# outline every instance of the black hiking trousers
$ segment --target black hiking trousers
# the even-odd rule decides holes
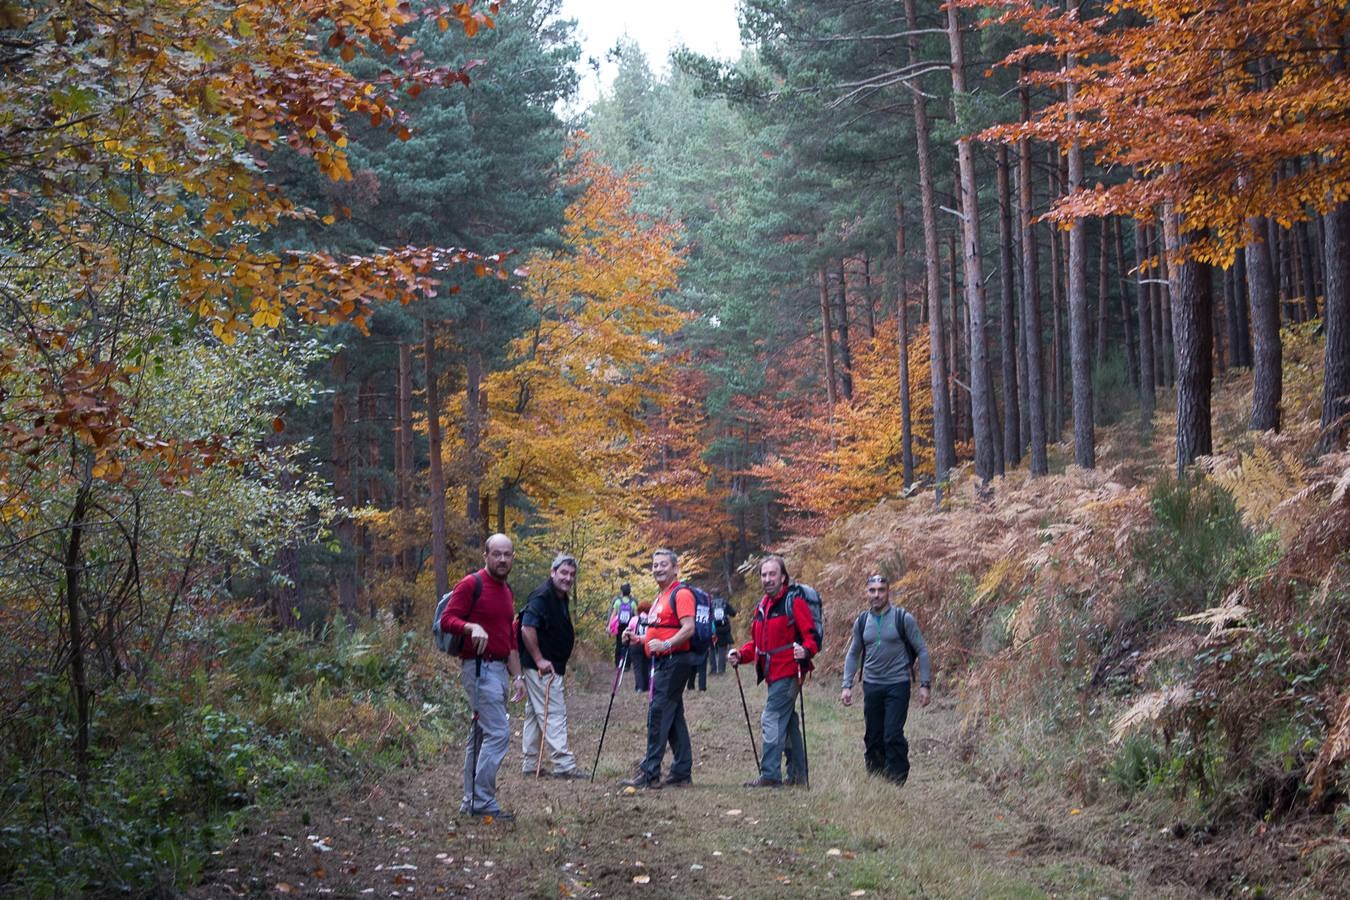
[[[903,784],[909,773],[908,745],[904,732],[910,697],[910,681],[903,681],[892,685],[875,685],[864,682],[865,758],[867,770],[872,773],[880,774],[892,781]]]

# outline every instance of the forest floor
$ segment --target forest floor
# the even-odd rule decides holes
[[[834,679],[815,678],[807,687],[808,748],[812,775],[811,789],[750,790],[740,785],[756,773],[735,676],[709,677],[707,692],[686,693],[686,711],[695,750],[694,787],[626,794],[616,786],[643,753],[646,696],[634,693],[631,674],[617,693],[595,784],[522,775],[519,706],[512,706],[513,743],[499,776],[499,801],[517,816],[513,823],[468,821],[456,815],[461,793],[462,743],[447,747],[436,764],[398,771],[372,784],[343,784],[299,799],[240,835],[217,855],[192,897],[272,896],[401,897],[881,897],[1199,896],[1232,892],[1231,847],[1176,838],[1103,803],[1080,811],[1047,792],[991,791],[959,760],[959,713],[953,699],[939,694],[927,710],[912,706],[908,729],[913,769],[908,785],[900,789],[864,773],[861,756],[862,706],[841,707]],[[569,673],[571,744],[586,771],[593,762],[613,679],[598,666]],[[763,692],[747,669],[742,674],[756,741]]]

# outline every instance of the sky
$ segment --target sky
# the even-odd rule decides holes
[[[616,66],[605,61],[606,54],[625,33],[641,47],[653,72],[666,72],[669,51],[682,44],[697,52],[724,59],[736,59],[740,54],[739,28],[737,20],[737,0],[563,0],[562,17],[577,20],[577,37],[582,47],[580,104],[587,107],[612,82]],[[592,56],[601,64],[598,76],[587,61]]]

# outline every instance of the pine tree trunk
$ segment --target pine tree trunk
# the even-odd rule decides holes
[[[840,257],[837,268],[838,296],[838,319],[837,332],[839,340],[838,365],[842,397],[846,401],[851,401],[853,397],[851,346],[849,327],[849,313],[847,293],[847,283],[844,258]]]
[[[822,342],[825,360],[825,376],[827,391],[827,398],[831,415],[837,402],[835,363],[828,283],[828,277],[824,264],[819,268],[819,286],[822,323]]]
[[[1164,339],[1163,294],[1162,282],[1164,270],[1162,257],[1165,255],[1159,237],[1159,229],[1155,226],[1147,229],[1151,255],[1156,258],[1156,266],[1150,271],[1149,283],[1150,299],[1154,336],[1153,342],[1154,352],[1154,381],[1156,390],[1167,386],[1165,354],[1168,342]]]
[[[1325,335],[1324,362],[1324,386],[1321,424],[1323,431],[1318,443],[1318,452],[1323,453],[1346,446],[1347,435],[1350,431],[1350,202],[1342,202],[1324,215],[1323,226],[1326,269],[1324,321]]]
[[[474,346],[465,346],[464,458],[465,464],[465,525],[464,546],[466,555],[472,558],[475,550],[486,537],[486,527],[487,521],[482,509],[482,492],[483,464],[481,447],[482,421],[481,395],[482,391],[482,353]]]
[[[870,267],[870,255],[865,251],[862,256],[863,270],[863,293],[865,304],[867,335],[869,339],[876,339],[876,313]]]
[[[1158,286],[1160,292],[1162,316],[1163,358],[1165,384],[1170,388],[1176,385],[1176,351],[1174,339],[1173,305],[1174,299],[1171,266],[1167,253],[1162,253],[1162,277]],[[1161,245],[1165,247],[1165,234],[1161,240]]]
[[[1319,293],[1318,275],[1313,254],[1308,222],[1298,222],[1295,226],[1295,232],[1299,253],[1300,268],[1304,293],[1305,313],[1308,320],[1316,319],[1319,314],[1317,297]]]
[[[1170,272],[1173,298],[1173,321],[1174,345],[1177,351],[1176,395],[1177,416],[1176,459],[1178,478],[1199,456],[1212,454],[1211,420],[1212,358],[1213,351],[1212,286],[1209,266],[1193,260],[1175,261],[1190,239],[1180,232],[1178,218],[1169,210],[1163,215],[1166,246],[1174,261]]]
[[[886,279],[887,285],[892,285],[896,293],[895,297],[897,322],[902,438],[902,475],[904,486],[908,487],[914,480],[914,464],[911,395],[909,376],[909,338],[906,266],[906,236],[903,205],[896,203],[896,252],[892,277]]]
[[[1022,443],[1019,428],[1021,418],[1017,372],[1016,292],[1014,287],[1013,236],[1008,150],[1006,144],[999,143],[997,150],[997,177],[999,212],[1001,345],[1003,415],[1003,455],[1008,466],[1020,464]]]
[[[1057,227],[1051,227],[1050,236],[1052,334],[1052,358],[1050,367],[1052,379],[1052,419],[1053,441],[1058,443],[1062,439],[1065,417],[1063,387],[1064,338],[1062,289],[1063,285],[1062,249],[1061,232]],[[1055,198],[1059,194],[1052,174],[1050,195]],[[1058,154],[1052,149],[1053,158],[1057,162]]]
[[[331,368],[335,387],[331,423],[333,467],[333,485],[338,507],[338,520],[334,530],[341,549],[341,558],[336,565],[338,610],[351,621],[356,606],[356,589],[352,564],[355,552],[355,523],[347,511],[353,506],[352,455],[349,422],[346,351],[338,351],[332,359]]]
[[[1025,375],[1027,380],[1030,472],[1033,477],[1045,475],[1048,471],[1041,308],[1038,244],[1034,222],[1034,192],[1030,141],[1023,139],[1018,142],[1019,190],[1019,208],[1023,266],[1023,339],[1026,355]],[[1023,122],[1030,119],[1029,89],[1024,86],[1019,90]],[[1028,71],[1024,65],[1023,75]]]
[[[1227,339],[1229,351],[1229,365],[1234,368],[1244,367],[1239,319],[1241,274],[1238,265],[1235,264],[1224,270],[1225,295],[1225,316],[1227,327]]]
[[[405,521],[410,521],[414,513],[414,471],[415,464],[413,410],[413,348],[411,344],[400,342],[398,356],[397,451],[401,476],[399,484],[399,510]],[[415,581],[419,555],[418,551],[410,542],[400,544],[398,557],[401,580],[408,587]],[[396,613],[400,621],[411,615],[413,598],[405,593],[398,602]]]
[[[1094,370],[1097,374],[1102,372],[1106,362],[1110,304],[1109,291],[1109,269],[1108,260],[1110,244],[1110,217],[1104,217],[1099,220],[1099,259],[1097,294],[1097,322],[1095,332],[1096,349]],[[1094,421],[1100,421],[1104,414],[1102,392],[1094,384]]]
[[[1095,437],[1089,313],[1086,283],[1086,238],[1083,219],[1073,220],[1069,230],[1068,283],[1075,461],[1081,468],[1095,468]],[[1073,195],[1082,187],[1084,162],[1081,145],[1075,140],[1068,149],[1068,172],[1067,193]],[[1066,91],[1070,122],[1076,121],[1076,114],[1073,109],[1075,86],[1069,82]],[[1077,12],[1080,0],[1066,0],[1070,16]],[[1077,64],[1074,55],[1070,54],[1067,60],[1067,67],[1071,69]]]
[[[955,461],[950,397],[947,385],[948,361],[944,346],[945,334],[941,304],[938,242],[929,125],[925,99],[921,93],[915,92],[912,104],[917,150],[924,240],[928,322],[930,339],[930,369],[932,392],[936,480],[940,483],[946,481]],[[919,64],[919,36],[915,0],[903,0],[909,34],[907,38],[910,66]]]
[[[1147,275],[1144,268],[1144,262],[1148,255],[1148,228],[1135,219],[1135,251],[1136,273],[1135,283],[1137,306],[1139,340],[1139,380],[1138,385],[1141,414],[1141,423],[1146,430],[1151,430],[1156,403],[1156,374],[1154,356],[1154,328],[1153,324],[1151,290],[1145,282]]]
[[[1124,260],[1123,236],[1124,220],[1118,217],[1114,221],[1113,228],[1116,280],[1120,301],[1121,320],[1125,339],[1125,361],[1130,387],[1137,390],[1139,373],[1138,362],[1138,348],[1134,336],[1132,322],[1134,318],[1129,307],[1129,286],[1128,275]]]
[[[986,303],[980,242],[980,223],[974,158],[969,137],[957,139],[957,153],[960,178],[961,221],[966,309],[969,322],[969,364],[976,472],[986,482],[1000,471],[1001,446],[996,445],[1002,438],[996,434],[994,404],[986,324]],[[960,20],[958,8],[949,4],[947,10],[953,103],[959,105],[967,95],[963,38],[960,29]],[[1006,194],[1006,173],[1003,179]]]
[[[1221,378],[1227,368],[1227,364],[1225,344],[1226,312],[1228,300],[1229,279],[1222,277],[1220,295],[1217,302],[1212,303],[1212,327],[1215,371]],[[1227,276],[1229,270],[1222,270],[1220,276]]]
[[[960,283],[957,273],[957,241],[955,232],[948,232],[948,298],[950,309],[950,322],[948,351],[951,362],[949,381],[949,389],[953,405],[954,434],[957,441],[969,440],[970,404],[969,392],[961,386],[969,380],[963,378],[965,371],[961,350],[966,342],[965,337],[966,325],[962,320],[959,301]]]
[[[1246,248],[1239,248],[1234,265],[1235,281],[1236,319],[1238,338],[1239,366],[1250,369],[1253,365],[1250,318],[1251,312],[1247,294],[1246,259]]]
[[[435,590],[435,597],[439,598],[450,591],[449,576],[448,543],[445,512],[446,485],[443,468],[441,420],[438,374],[436,368],[435,323],[428,317],[424,322],[424,353],[428,434],[429,471],[428,504],[430,510],[432,554]]]
[[[1260,431],[1280,430],[1280,405],[1282,393],[1282,348],[1280,336],[1280,316],[1269,242],[1258,239],[1245,246],[1246,277],[1251,316],[1251,331],[1253,342],[1253,397],[1249,429]],[[1248,227],[1259,237],[1270,233],[1262,218],[1248,218]]]
[[[1030,414],[1031,396],[1029,385],[1029,366],[1027,352],[1027,289],[1024,265],[1026,255],[1022,227],[1022,182],[1019,153],[1018,165],[1011,167],[1013,182],[1014,212],[1014,280],[1017,327],[1016,361],[1019,404],[1018,413],[1019,454],[1024,457],[1029,453],[1031,438]]]

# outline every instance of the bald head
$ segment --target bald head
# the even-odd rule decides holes
[[[505,534],[497,533],[490,536],[486,541],[484,547],[484,557],[485,567],[492,576],[499,580],[504,581],[509,573],[513,564],[514,556],[513,542]]]

